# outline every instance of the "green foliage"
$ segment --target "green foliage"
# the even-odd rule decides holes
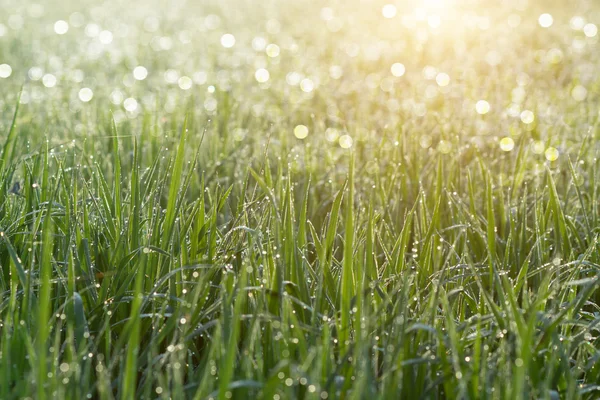
[[[453,100],[429,99],[425,116],[403,106],[389,112],[391,100],[426,90],[420,72],[395,91],[365,90],[326,87],[335,80],[323,78],[323,89],[294,102],[289,87],[263,86],[258,93],[236,78],[204,90],[134,88],[161,105],[153,109],[147,99],[137,112],[110,111],[109,92],[97,89],[93,101],[73,110],[58,96],[44,104],[24,102],[16,83],[2,87],[0,197],[0,398],[197,399],[261,398],[270,399],[598,399],[600,376],[600,257],[598,241],[598,81],[590,83],[588,103],[575,103],[566,95],[577,80],[556,83],[564,92],[541,95],[535,90],[568,73],[553,65],[530,66],[531,96],[523,105],[537,110],[535,124],[505,118],[500,111],[478,116]],[[490,68],[487,81],[468,82],[473,93],[489,91],[489,100],[513,89],[513,80]],[[212,48],[210,73],[236,76]],[[353,137],[350,149],[324,137],[327,127]],[[343,63],[345,70],[368,75],[373,64]],[[168,66],[168,56],[158,52],[147,61],[157,70]],[[564,52],[564,64],[575,71],[579,53]],[[494,135],[512,137],[514,149],[501,149]],[[300,122],[310,128],[308,138],[295,138],[293,131]],[[328,40],[319,59],[329,75]],[[542,104],[562,110],[560,120],[553,120]],[[24,56],[0,41],[0,54]],[[532,49],[542,45],[525,33],[519,35]],[[560,149],[558,159],[542,154],[553,145]],[[219,103],[215,111],[203,106],[210,99]],[[589,65],[598,67],[598,57],[586,55]],[[98,79],[110,86],[111,76],[98,74]],[[423,50],[423,63],[437,59]],[[309,32],[300,44],[309,46]]]

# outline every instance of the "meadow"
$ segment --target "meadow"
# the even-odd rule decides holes
[[[600,399],[600,159],[600,35],[600,4],[594,1],[358,0],[227,0],[0,1],[0,399],[549,399]]]

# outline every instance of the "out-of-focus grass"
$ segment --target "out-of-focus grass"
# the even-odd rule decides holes
[[[371,398],[594,399],[600,389],[598,207],[598,24],[600,8],[590,2],[506,2],[491,4],[464,1],[397,3],[394,10],[380,2],[257,2],[242,1],[210,2],[0,2],[0,144],[0,398],[183,398],[354,399]]]

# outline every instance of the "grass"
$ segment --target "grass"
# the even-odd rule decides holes
[[[331,10],[303,1],[288,7],[239,1],[228,4],[171,5],[108,2],[86,10],[65,0],[63,10],[43,13],[8,2],[9,17],[0,19],[0,62],[11,65],[11,75],[0,80],[0,398],[195,399],[263,398],[268,399],[593,399],[599,397],[600,363],[599,147],[598,38],[571,17],[579,15],[591,24],[600,10],[591,3],[565,4],[540,2],[469,6],[463,1],[440,13],[443,25],[436,29],[436,19],[398,22],[414,9],[399,3],[396,20],[383,19],[380,3],[361,3],[348,10],[333,1]],[[148,77],[137,82],[131,75],[134,65],[147,65]],[[553,13],[554,25],[544,30],[536,19],[543,12]],[[221,47],[220,36],[232,31],[237,39],[233,48]],[[389,73],[393,62],[403,62],[407,71],[400,77]],[[53,23],[68,19],[69,32],[55,35]],[[268,68],[269,82],[256,82],[254,70]],[[478,100],[489,101],[490,112],[479,112]],[[94,90],[91,102],[79,91],[85,86]],[[56,79],[38,77],[37,66]]]

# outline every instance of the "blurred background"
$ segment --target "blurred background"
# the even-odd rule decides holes
[[[437,144],[444,132],[453,132],[480,144],[507,136],[515,140],[521,130],[542,132],[563,125],[565,116],[582,116],[582,130],[587,131],[590,118],[597,119],[599,109],[585,106],[598,96],[598,29],[600,5],[593,1],[485,1],[453,0],[373,1],[179,1],[0,1],[0,132],[5,132],[11,120],[15,101],[22,86],[21,104],[32,113],[31,122],[57,128],[51,137],[85,129],[85,118],[66,120],[59,117],[72,113],[91,115],[112,109],[117,122],[138,119],[146,113],[162,119],[190,105],[207,118],[219,114],[219,108],[231,108],[239,120],[232,121],[236,139],[246,138],[249,121],[262,121],[253,126],[260,131],[271,125],[305,125],[336,147],[345,132],[355,141],[368,140],[369,134],[397,126],[430,125],[432,134],[423,136],[423,148]]]

